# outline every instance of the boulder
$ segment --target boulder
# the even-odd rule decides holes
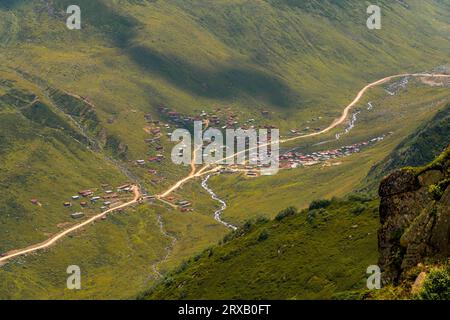
[[[435,185],[448,178],[449,172],[446,166],[442,166],[441,170],[434,168],[418,173],[410,169],[397,170],[382,180],[379,188],[380,202],[379,210],[381,226],[378,232],[379,265],[382,270],[383,283],[392,283],[396,284],[404,279],[408,271],[426,259],[439,259],[448,257],[450,253],[450,188],[446,188],[442,197],[438,200],[434,199],[429,190],[430,185]]]

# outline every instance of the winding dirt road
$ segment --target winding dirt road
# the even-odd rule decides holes
[[[0,257],[0,265],[13,258],[48,248],[67,235],[105,216],[110,213],[137,203],[142,199],[141,192],[137,186],[133,186],[133,191],[135,195],[134,199],[115,208],[110,209],[83,222],[69,228],[41,243],[22,249],[9,252]],[[342,115],[326,128],[318,132],[294,137],[277,141],[280,143],[284,143],[297,140],[320,135],[328,132],[344,122],[347,118],[350,110],[357,104],[368,90],[397,78],[408,77],[423,77],[446,78],[450,78],[450,75],[442,74],[417,73],[415,74],[402,74],[390,76],[371,83],[360,90],[355,98],[343,111]],[[222,167],[218,167],[207,170],[212,167],[212,164],[207,164],[197,171],[195,165],[195,153],[194,151],[190,174],[177,182],[171,187],[162,193],[156,196],[157,199],[161,200],[182,186],[187,182],[198,177],[218,172]],[[234,157],[243,152],[238,152],[233,155],[223,159],[221,161]],[[257,148],[250,148],[252,149],[242,151],[245,152],[250,151]],[[261,146],[268,146],[272,143],[268,143]]]
[[[134,198],[130,201],[121,205],[107,210],[97,215],[96,215],[81,223],[73,226],[57,234],[45,241],[41,243],[28,247],[24,249],[16,250],[10,252],[0,258],[0,263],[5,262],[10,259],[16,257],[30,253],[47,248],[54,244],[59,240],[67,235],[88,225],[95,221],[100,219],[108,214],[113,212],[127,207],[134,204],[137,204],[141,198],[141,194],[139,189],[137,186],[133,186]]]
[[[415,74],[402,74],[390,76],[379,80],[369,84],[359,91],[357,95],[353,101],[345,108],[340,118],[336,119],[331,125],[321,131],[305,135],[295,137],[278,141],[281,143],[292,141],[303,138],[311,137],[319,135],[328,132],[344,122],[347,118],[350,110],[357,104],[368,90],[374,87],[378,86],[382,84],[390,81],[394,79],[406,77],[431,77],[446,78],[450,78],[450,75],[444,74],[425,74],[417,73]]]
[[[443,74],[415,73],[413,74],[402,74],[390,76],[371,83],[362,88],[358,93],[354,100],[350,104],[346,106],[342,113],[342,115],[326,128],[320,131],[308,134],[281,140],[278,141],[279,144],[316,136],[326,133],[330,131],[345,122],[351,109],[357,104],[369,89],[398,78],[409,77],[423,77],[446,78],[450,78],[450,75]],[[187,182],[195,178],[218,171],[221,167],[207,171],[205,171],[213,165],[226,160],[233,158],[238,155],[243,153],[257,149],[257,148],[271,145],[270,141],[269,143],[263,144],[257,147],[253,147],[224,158],[217,162],[206,165],[198,171],[180,180],[161,195],[164,198]]]

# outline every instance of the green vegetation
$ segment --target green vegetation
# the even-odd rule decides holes
[[[414,169],[415,171],[424,170],[439,163],[439,159],[434,160],[438,156],[443,157],[446,155],[441,155],[442,151],[448,147],[450,135],[450,128],[448,124],[450,121],[450,104],[446,104],[436,114],[431,120],[422,125],[413,133],[404,139],[384,160],[372,167],[366,179],[371,188],[375,188],[378,180],[392,171],[404,167],[420,167],[432,162],[427,168]]]
[[[450,300],[450,266],[444,267],[444,268],[432,270],[427,276],[422,289],[419,295],[419,299],[430,300]]]
[[[18,258],[1,267],[0,276],[0,295],[2,299],[125,299],[134,297],[137,291],[143,290],[154,282],[158,276],[153,269],[153,265],[161,260],[166,254],[166,247],[170,245],[172,239],[161,236],[157,215],[161,213],[160,208],[153,208],[144,206],[134,209],[129,209],[122,213],[116,213],[104,221],[100,221],[68,237],[51,248],[40,253]],[[81,269],[81,277],[82,290],[72,291],[66,288],[67,275],[66,270],[69,265],[78,265]]]
[[[406,272],[399,286],[387,285],[380,290],[370,291],[366,289],[362,270],[377,259],[376,240],[376,233],[378,229],[378,201],[372,199],[368,194],[356,193],[348,196],[344,199],[322,199],[311,202],[308,208],[299,212],[293,206],[283,210],[273,220],[261,219],[248,221],[239,229],[229,234],[217,245],[209,248],[199,255],[186,261],[149,290],[142,293],[139,299],[204,299],[212,297],[216,299],[404,299],[449,300],[449,268],[447,263],[443,265],[440,255],[427,257],[420,263]],[[425,167],[418,168],[405,168],[423,176],[426,171],[438,170],[447,173],[450,147]],[[449,184],[445,176],[442,181],[433,186],[444,192]],[[398,230],[398,238],[404,234],[405,230]],[[418,281],[419,275],[426,278],[423,282]],[[351,253],[346,250],[352,247]]]
[[[431,162],[428,164],[424,166],[415,168],[407,167],[406,170],[412,170],[417,176],[421,174],[426,171],[435,170],[439,170],[443,172],[447,172],[448,173],[449,162],[450,156],[450,146],[448,145],[442,153]],[[442,181],[442,183],[447,183],[446,179],[445,181]]]
[[[420,271],[416,268],[410,271],[410,277],[398,285],[396,286],[390,285],[382,287],[380,290],[368,291],[360,291],[358,293],[363,295],[365,299],[378,300],[404,300],[408,299],[425,300],[449,300],[450,296],[449,285],[450,287],[450,270],[447,262],[442,265],[442,264],[433,265],[430,270],[426,273],[424,281],[419,285],[417,293],[413,293],[411,289],[414,282],[419,275]]]
[[[38,90],[27,82],[15,78],[14,82],[6,82],[10,85],[2,86],[7,93],[0,97],[0,163],[2,169],[0,173],[0,185],[4,191],[0,205],[0,223],[3,231],[0,236],[0,253],[6,251],[29,245],[48,238],[48,233],[53,233],[61,229],[58,225],[72,223],[68,210],[62,207],[63,202],[67,201],[80,190],[97,189],[103,184],[118,185],[127,179],[119,170],[100,155],[89,150],[82,134],[43,98],[36,102]],[[37,199],[42,206],[31,204],[30,199]],[[11,75],[1,74],[10,77]]]
[[[310,211],[316,209],[324,209],[328,207],[331,203],[331,201],[330,200],[326,200],[322,199],[323,200],[315,200],[309,205],[309,209]]]
[[[275,219],[278,221],[280,221],[286,218],[287,217],[297,214],[297,209],[293,207],[290,207],[286,209],[281,211],[276,217]]]
[[[169,161],[140,167],[134,161],[154,156],[157,152],[143,141],[149,137],[143,115],[150,113],[155,120],[166,120],[156,111],[161,106],[193,116],[202,112],[238,113],[240,124],[253,117],[256,125],[276,125],[285,136],[290,128],[323,127],[329,124],[367,83],[395,73],[423,71],[447,64],[450,50],[448,39],[449,5],[443,2],[409,1],[407,8],[401,2],[379,1],[385,10],[382,31],[369,31],[365,25],[367,4],[361,1],[219,0],[151,0],[78,0],[82,10],[82,31],[69,31],[64,24],[69,0],[9,0],[0,2],[0,185],[4,190],[0,203],[0,253],[44,240],[73,223],[62,203],[75,192],[107,183],[113,186],[131,180],[141,183],[150,194],[165,190],[191,169],[174,165]],[[228,230],[211,217],[217,206],[195,181],[176,191],[175,198],[193,200],[194,213],[180,213],[158,202],[89,227],[46,251],[11,261],[0,269],[0,298],[127,298],[152,285],[156,279],[154,267],[164,273],[222,239]],[[334,141],[335,130],[326,135],[293,145],[306,151],[363,141],[392,131],[392,135],[374,148],[349,157],[330,167],[319,166],[283,172],[276,176],[249,180],[241,175],[211,178],[211,186],[229,204],[223,218],[242,227],[239,231],[224,238],[223,243],[240,240],[252,235],[258,246],[282,245],[278,234],[269,228],[278,222],[266,222],[287,206],[306,208],[312,199],[341,197],[352,191],[374,164],[388,155],[402,140],[436,112],[449,97],[448,88],[424,86],[420,81],[411,81],[411,86],[395,96],[387,96],[381,88],[373,89],[356,110],[364,110],[367,102],[374,101],[375,111],[361,115],[357,127],[340,141]],[[329,241],[335,245],[333,254],[341,258],[340,251],[349,252],[344,239],[339,240],[340,231],[356,220],[373,238],[376,222],[370,211],[373,202],[355,199],[341,221],[332,217],[328,226],[321,223],[335,204],[303,214],[292,208],[279,214],[278,223],[291,231],[285,221],[301,224],[304,234],[296,241],[317,241],[321,253],[301,245],[304,254],[320,255]],[[360,268],[352,274],[337,270],[336,279],[349,278],[335,288],[333,274],[299,278],[297,283],[308,289],[304,296],[296,287],[288,290],[289,298],[326,296],[355,287],[362,276]],[[82,292],[67,292],[64,288],[65,268],[72,263],[79,264],[90,277]],[[355,249],[355,261],[367,262],[373,258],[367,248],[374,245],[361,238]],[[168,160],[172,144],[167,137],[172,128],[162,128],[161,152]],[[270,279],[262,285],[271,297],[270,280],[278,283],[284,280]],[[42,208],[29,203],[35,197],[42,203]],[[312,268],[318,270],[327,264],[324,259]],[[328,145],[314,146],[324,140],[333,140]],[[91,207],[89,214],[98,213],[101,208]],[[284,271],[295,275],[293,264]],[[344,260],[351,268],[354,262],[351,257]],[[325,283],[326,292],[318,293],[318,288]]]
[[[183,263],[181,267],[170,273],[149,291],[140,296],[145,299],[329,299],[352,290],[362,290],[365,286],[366,268],[377,261],[377,250],[376,231],[378,227],[377,200],[361,202],[354,200],[335,200],[330,201],[326,209],[304,210],[295,214],[293,208],[283,211],[281,215],[289,214],[282,219],[249,223],[234,233],[219,245],[211,247],[199,255]],[[354,208],[363,204],[367,207],[358,216],[352,213]],[[309,223],[307,218],[314,212],[314,216]]]
[[[449,48],[445,29],[448,18],[448,5],[441,2],[430,3],[417,0],[410,2],[408,8],[399,3],[384,0],[380,3],[385,10],[382,32],[374,32],[367,29],[365,21],[367,4],[360,1],[313,3],[306,5],[291,1],[195,1],[181,0],[159,1],[78,1],[83,10],[83,32],[68,31],[64,24],[64,10],[71,2],[67,0],[53,0],[46,3],[31,1],[12,1],[12,5],[0,11],[2,24],[0,28],[4,65],[36,75],[45,74],[50,86],[75,92],[98,103],[100,120],[112,113],[122,116],[131,108],[141,111],[155,111],[157,106],[162,104],[183,112],[221,107],[245,110],[248,116],[260,118],[260,111],[266,108],[273,111],[267,122],[277,122],[283,128],[306,126],[306,121],[320,115],[324,117],[317,125],[328,123],[341,111],[341,105],[353,98],[354,93],[369,81],[396,73],[429,69],[448,62]]]

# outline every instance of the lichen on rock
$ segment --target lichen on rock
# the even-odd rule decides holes
[[[450,189],[446,183],[440,183],[449,179],[450,147],[432,163],[424,168],[410,168],[397,170],[382,180],[379,189],[379,194],[381,198],[380,207],[380,216],[381,226],[378,233],[378,242],[380,255],[379,264],[383,272],[382,277],[384,283],[391,283],[395,284],[403,280],[407,271],[427,259],[436,261],[447,258],[450,253]],[[430,186],[439,185],[443,195],[438,198],[430,192]]]

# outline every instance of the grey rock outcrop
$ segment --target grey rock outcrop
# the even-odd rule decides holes
[[[381,198],[380,209],[380,217],[381,227],[378,233],[378,243],[380,255],[379,264],[383,272],[382,277],[384,283],[397,283],[402,280],[408,270],[427,259],[437,260],[447,258],[450,254],[450,190],[449,186],[450,153],[448,148],[435,162],[423,169],[407,169],[397,170],[382,180],[379,189],[379,194]]]

